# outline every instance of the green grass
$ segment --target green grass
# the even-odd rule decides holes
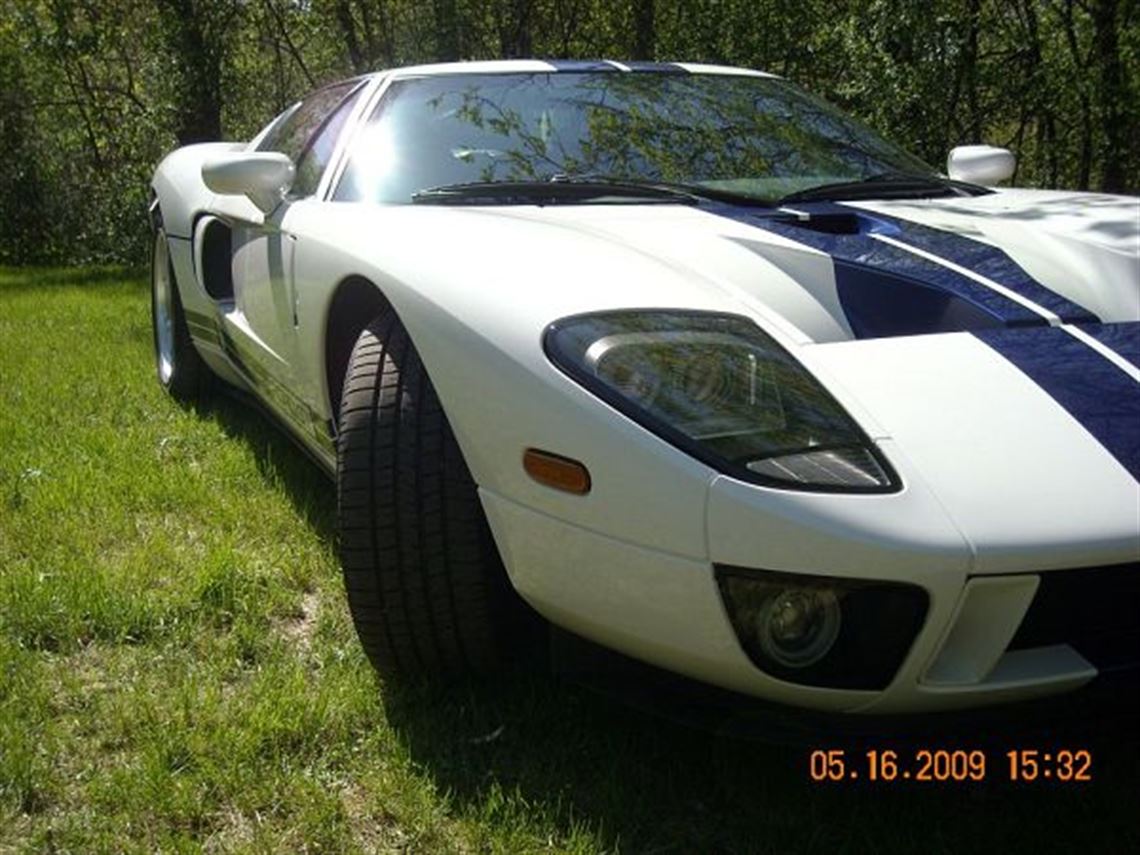
[[[1078,841],[1094,851],[1133,851],[1140,842],[1134,811],[1140,754],[1135,741],[1117,736],[1096,748],[1096,782],[1081,786],[823,786],[807,781],[807,748],[771,746],[678,726],[542,675],[525,674],[452,690],[380,686],[361,654],[348,619],[332,542],[333,490],[320,473],[262,418],[224,397],[197,408],[181,408],[163,395],[152,374],[148,296],[142,278],[114,270],[0,270],[0,852],[304,851],[525,852],[1069,851]],[[1014,722],[1003,745],[1043,747],[1020,738]],[[821,730],[817,745],[842,747],[842,740]]]

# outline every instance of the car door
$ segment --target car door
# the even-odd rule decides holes
[[[228,352],[265,400],[303,431],[309,429],[310,413],[298,393],[295,374],[297,307],[292,261],[296,241],[288,226],[290,206],[314,194],[346,119],[363,88],[359,82],[349,81],[320,89],[291,112],[260,141],[256,150],[281,152],[292,158],[297,170],[293,186],[283,203],[261,222],[241,219],[232,220],[232,271],[234,292],[232,307],[223,313],[222,324]]]

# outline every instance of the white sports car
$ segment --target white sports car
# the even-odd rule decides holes
[[[412,67],[327,85],[284,112],[250,142],[194,145],[170,153],[153,175],[153,313],[158,379],[177,398],[200,394],[215,377],[252,394],[337,482],[339,545],[351,611],[365,650],[381,673],[407,675],[485,669],[516,653],[531,607],[550,624],[642,661],[706,683],[780,703],[843,712],[904,712],[990,704],[1073,690],[1105,672],[1140,665],[1140,205],[1135,197],[988,188],[1011,175],[1012,155],[978,145],[954,150],[944,176],[783,79],[750,70],[680,64],[514,61]]]

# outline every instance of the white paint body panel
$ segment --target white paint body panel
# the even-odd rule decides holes
[[[1022,572],[1140,560],[1140,540],[1136,528],[1140,513],[1140,486],[1099,443],[1075,441],[1084,429],[1038,386],[976,338],[964,332],[944,335],[882,339],[817,347],[815,354],[875,415],[928,483],[936,485],[937,496],[949,517],[969,541],[975,573]]]

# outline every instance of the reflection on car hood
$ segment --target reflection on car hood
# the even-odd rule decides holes
[[[1140,312],[1140,198],[1099,194],[1030,190],[1006,190],[982,197],[921,202],[866,203],[862,207],[997,245],[1032,277],[1054,291],[1063,292],[1089,308],[1103,320],[1135,320]]]
[[[746,303],[760,303],[800,331],[805,341],[822,342],[944,332],[1140,320],[1140,201],[1124,197],[1033,191],[1003,191],[983,197],[855,204],[803,203],[774,210],[714,203],[697,208],[606,205],[498,208],[495,215],[541,221],[631,249],[719,286]]]

